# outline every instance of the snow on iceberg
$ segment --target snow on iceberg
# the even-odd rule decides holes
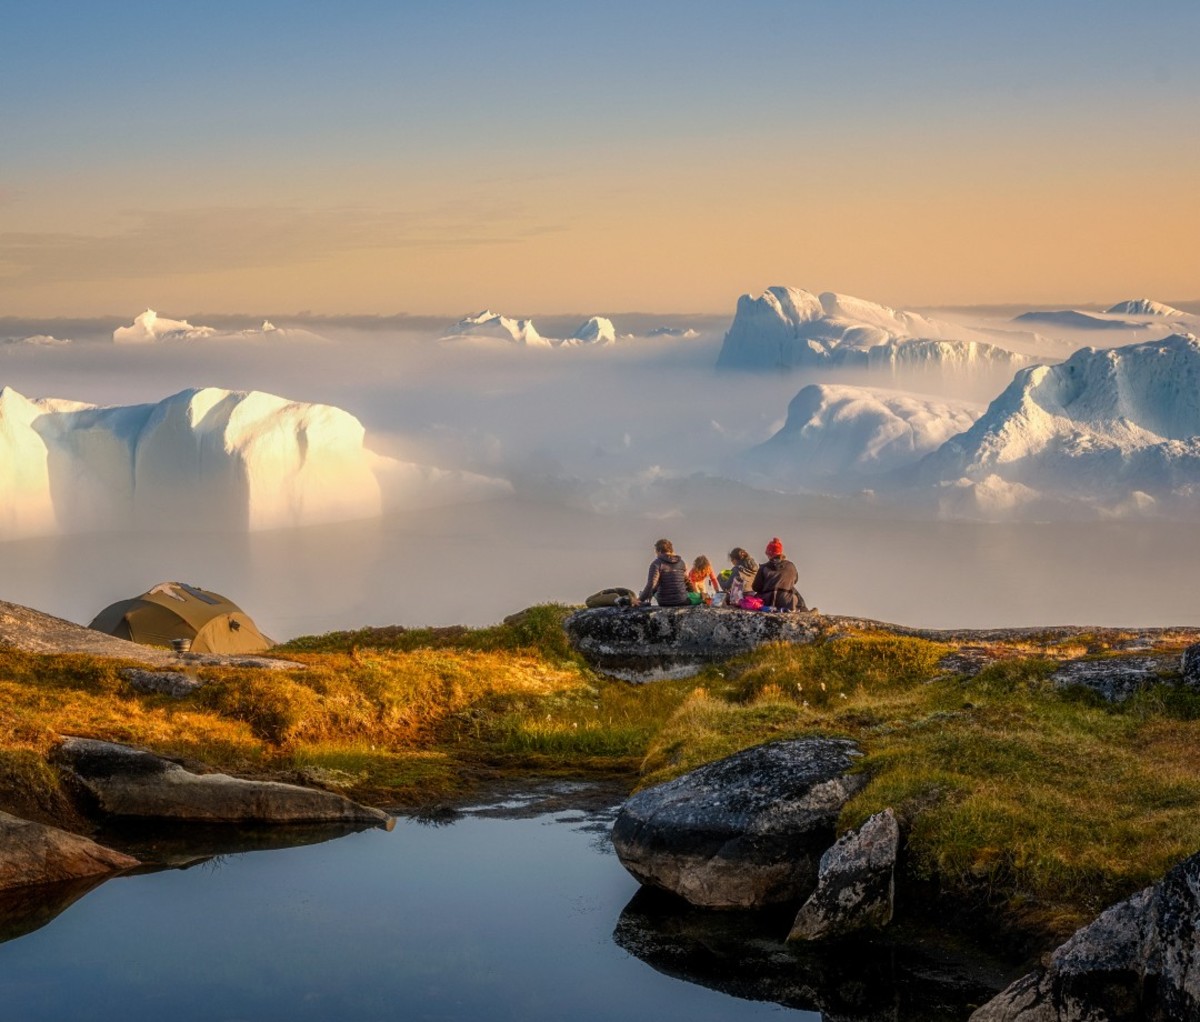
[[[1200,340],[1189,334],[1175,334],[1163,339],[1109,349],[1082,348],[1060,365],[1024,368],[970,429],[949,440],[918,467],[921,480],[942,486],[955,509],[969,499],[985,510],[1028,501],[1030,495],[1128,511],[1153,505],[1195,511],[1200,490]]]
[[[213,388],[186,390],[155,404],[107,407],[52,400],[30,401],[8,387],[0,392],[0,539],[42,533],[121,530],[256,530],[367,518],[383,512],[493,495],[508,488],[506,483],[469,474],[437,470],[384,458],[364,447],[364,427],[352,414],[332,406],[295,402],[262,392],[237,392]]]
[[[268,320],[264,320],[261,327],[238,330],[221,330],[208,326],[194,326],[185,320],[174,320],[160,316],[154,309],[148,309],[134,319],[132,325],[113,330],[113,342],[120,345],[153,344],[161,342],[183,342],[199,340],[220,341],[258,341],[267,340],[272,342],[325,341],[320,335],[304,329],[278,327]]]
[[[1107,314],[1116,315],[1151,316],[1170,318],[1185,317],[1185,313],[1170,306],[1145,298],[1128,300],[1120,302],[1105,310]]]
[[[0,345],[24,345],[38,347],[58,347],[71,344],[70,339],[62,339],[46,334],[31,335],[33,336],[0,338]]]
[[[516,320],[487,310],[466,317],[448,329],[441,337],[442,342],[501,342],[505,345],[539,349],[605,347],[616,344],[617,336],[614,324],[607,318],[594,316],[583,322],[569,338],[544,337],[539,333],[531,320]]]
[[[447,341],[465,339],[488,340],[499,340],[526,347],[552,347],[551,340],[541,337],[531,320],[514,320],[486,309],[474,315],[467,316],[447,330],[442,339]]]
[[[174,320],[159,316],[154,309],[148,309],[135,318],[132,325],[116,328],[113,332],[113,341],[117,344],[147,344],[162,341],[173,341],[202,339],[214,336],[218,332],[212,327],[194,327],[185,320]]]
[[[608,318],[593,316],[577,328],[571,337],[562,341],[562,346],[573,347],[586,345],[605,346],[615,344],[617,338],[614,325]]]
[[[854,386],[810,385],[800,390],[790,403],[785,424],[773,437],[743,455],[740,469],[753,481],[779,490],[794,486],[837,492],[864,486],[871,477],[882,477],[912,466],[951,437],[969,428],[983,408],[971,402],[936,399],[906,393]]]
[[[984,366],[1011,371],[1032,361],[1026,356],[990,344],[984,335],[968,328],[832,292],[817,295],[799,288],[771,287],[757,296],[746,293],[739,298],[735,317],[725,337],[717,363],[719,369],[788,371],[799,367],[828,366],[871,368],[957,368]]]

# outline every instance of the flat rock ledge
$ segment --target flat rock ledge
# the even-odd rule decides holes
[[[816,889],[800,909],[788,937],[788,941],[811,941],[843,937],[864,930],[884,928],[891,921],[894,909],[896,865],[900,846],[900,827],[891,808],[869,818],[856,830],[846,833],[821,856]]]
[[[371,825],[390,829],[394,822],[386,812],[357,804],[336,793],[276,782],[241,779],[219,773],[195,773],[177,762],[144,750],[97,740],[71,737],[64,740],[52,755],[55,762],[70,772],[104,814],[119,817],[215,823],[337,823]]]
[[[179,656],[167,649],[143,645],[113,636],[16,604],[0,601],[0,646],[36,654],[84,654],[139,663],[152,668],[164,669],[183,665],[295,670],[304,669],[305,665],[296,662],[261,656],[191,653]]]
[[[578,611],[563,622],[569,641],[597,671],[617,679],[638,682],[684,678],[697,674],[707,664],[721,661],[771,642],[810,643],[820,636],[819,615],[808,613],[771,613],[699,606],[681,607],[598,608]]]
[[[622,807],[613,826],[612,843],[623,865],[641,883],[667,890],[702,908],[751,909],[807,898],[816,885],[820,855],[834,843],[836,820],[845,803],[867,783],[866,775],[850,773],[862,752],[849,740],[812,738],[775,742],[751,748],[634,795]]]
[[[98,844],[87,838],[0,812],[0,890],[72,880],[123,871],[140,865],[138,860]]]
[[[1053,953],[1048,967],[1019,979],[972,1015],[969,1022],[1177,1022],[1200,1019],[1200,852],[1172,868],[1159,883],[1106,910],[1095,921],[1081,929]]]

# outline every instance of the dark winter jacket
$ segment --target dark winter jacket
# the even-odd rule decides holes
[[[740,576],[742,583],[742,592],[750,592],[753,588],[753,582],[759,566],[752,556],[747,555],[744,560],[734,563],[731,567],[731,572],[727,582],[723,579],[723,588],[728,591],[732,586],[733,581]]]
[[[683,559],[676,554],[658,556],[650,566],[646,586],[638,598],[644,604],[656,595],[659,606],[680,606],[688,604],[687,594],[692,588],[686,577],[687,571]]]
[[[802,611],[807,609],[804,601],[795,588],[798,578],[798,573],[794,564],[782,556],[776,556],[760,566],[751,585],[754,593],[764,601],[764,605],[792,611]]]

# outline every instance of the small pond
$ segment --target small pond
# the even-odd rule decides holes
[[[722,1020],[773,1018],[821,1019],[811,1008],[838,1004],[827,1019],[966,1019],[971,995],[946,992],[888,952],[875,956],[843,951],[831,959],[803,961],[744,920],[698,913],[640,894],[607,843],[615,796],[561,783],[549,791],[478,806],[437,824],[400,818],[392,832],[372,830],[292,847],[221,854],[186,868],[119,877],[85,892],[68,890],[55,903],[10,920],[0,951],[0,999],[6,1018],[28,1022],[83,1020],[202,1022],[341,1020]]]

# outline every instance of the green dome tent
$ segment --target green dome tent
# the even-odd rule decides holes
[[[117,602],[101,611],[90,624],[90,628],[146,645],[169,646],[174,639],[189,639],[194,652],[229,654],[246,654],[262,652],[273,644],[238,606],[223,596],[185,584],[172,582],[159,584],[138,597]]]

